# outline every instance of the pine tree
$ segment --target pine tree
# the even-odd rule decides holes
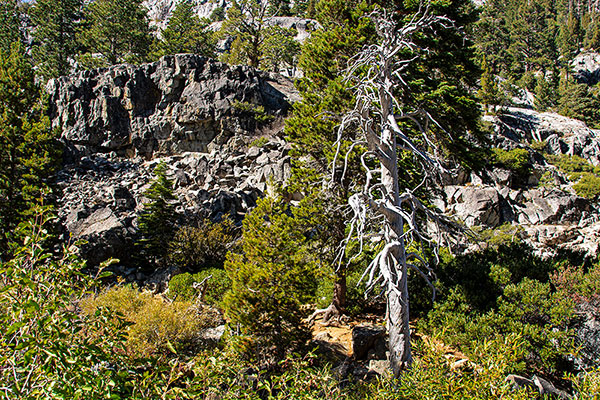
[[[154,170],[155,178],[151,183],[149,187],[144,194],[149,200],[144,206],[138,217],[138,227],[141,238],[136,244],[140,248],[142,257],[151,264],[160,265],[163,261],[167,259],[168,254],[169,245],[175,233],[176,212],[172,201],[176,199],[173,192],[173,182],[166,177],[167,166],[161,162]]]
[[[43,108],[40,98],[40,90],[36,84],[33,68],[25,55],[19,42],[13,44],[10,54],[0,50],[0,256],[7,251],[6,245],[15,227],[27,218],[32,208],[38,205],[40,200],[49,189],[46,179],[53,171],[58,154],[56,150],[59,146],[54,141],[55,137],[50,128],[49,119],[43,115]]]
[[[89,4],[86,16],[90,27],[81,34],[89,49],[90,53],[99,53],[103,55],[110,66],[119,62],[139,62],[145,60],[152,40],[146,9],[142,4],[142,0],[97,0]]]
[[[10,53],[12,45],[16,43],[23,44],[23,35],[21,31],[19,4],[18,0],[0,0],[0,51],[3,51],[5,55]]]
[[[557,42],[561,54],[568,59],[569,59],[579,51],[582,43],[582,37],[579,18],[575,14],[574,10],[571,9],[567,15],[558,15],[559,26]]]
[[[30,13],[35,28],[32,32],[35,43],[33,50],[34,60],[39,68],[39,74],[47,79],[68,74],[71,69],[71,61],[80,49],[78,38],[83,16],[83,0],[37,0],[32,7]]]
[[[267,3],[269,3],[269,14],[276,16],[291,16],[291,0],[271,0]]]
[[[193,5],[190,0],[185,0],[178,3],[166,27],[161,33],[162,40],[157,41],[155,55],[158,57],[169,54],[186,53],[191,53],[203,55],[209,57],[215,57],[215,52],[216,42],[213,33],[207,29],[208,25],[208,21],[202,21],[194,11]]]
[[[557,89],[555,80],[556,74],[554,73],[551,78],[552,80],[547,79],[544,75],[541,75],[536,78],[535,95],[535,106],[536,110],[541,111],[545,111],[550,108],[554,107],[556,104],[556,97]]]
[[[286,120],[286,133],[293,146],[292,176],[287,190],[301,192],[314,199],[324,220],[318,225],[327,226],[326,230],[316,230],[315,240],[323,251],[321,258],[336,275],[331,306],[323,310],[325,322],[337,317],[346,311],[346,267],[349,260],[344,252],[340,262],[339,243],[344,240],[346,233],[346,220],[339,210],[346,202],[360,170],[360,161],[355,157],[349,159],[347,175],[335,177],[327,192],[321,192],[319,183],[328,175],[329,167],[335,156],[336,127],[339,123],[338,117],[348,110],[353,102],[353,97],[348,84],[344,82],[343,71],[348,60],[375,36],[374,27],[365,16],[373,9],[365,3],[360,1],[322,0],[317,6],[317,13],[323,29],[315,31],[303,47],[299,63],[305,77],[296,83],[303,100],[295,104],[292,117]],[[348,150],[347,146],[342,151],[342,160]]]
[[[316,289],[317,283],[315,276],[316,269],[305,232],[305,221],[298,215],[294,215],[297,209],[289,206],[279,198],[268,197],[258,201],[255,209],[245,217],[243,224],[243,233],[240,253],[230,253],[225,264],[226,271],[232,282],[231,289],[226,295],[223,303],[226,314],[233,323],[239,323],[244,331],[254,342],[252,349],[262,358],[271,361],[273,357],[279,357],[303,344],[310,335],[306,326],[302,321],[306,315],[301,306],[311,299]]]
[[[267,19],[272,16],[271,11],[272,11],[267,2],[262,2],[258,0],[242,0],[233,3],[227,13],[227,17],[222,26],[220,34],[221,36],[233,38],[231,49],[220,58],[230,64],[246,64],[255,68],[259,67],[261,55],[261,47],[263,43]]]
[[[482,73],[480,83],[480,89],[478,92],[478,96],[484,106],[494,106],[500,104],[500,92],[496,81],[487,62],[485,54],[482,59],[482,67],[481,65]]]
[[[300,46],[295,39],[296,31],[293,29],[288,29],[277,26],[273,26],[265,29],[265,38],[261,46],[260,69],[268,71],[279,72],[283,67],[293,70],[297,63],[297,58],[300,52]]]
[[[561,74],[558,89],[558,103],[557,108],[559,113],[568,117],[580,119],[587,123],[590,127],[595,128],[600,120],[600,102],[598,98],[594,96],[586,85],[577,83],[565,68]]]

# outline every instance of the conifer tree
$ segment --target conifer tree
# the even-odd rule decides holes
[[[541,111],[545,111],[550,108],[554,107],[556,104],[557,93],[557,89],[554,78],[557,74],[553,74],[551,82],[545,76],[541,75],[536,78],[535,95],[535,109]]]
[[[261,49],[264,39],[264,32],[268,18],[272,17],[272,11],[267,2],[263,2],[258,0],[241,0],[233,3],[227,13],[227,17],[222,26],[221,31],[221,36],[228,36],[233,38],[233,40],[230,51],[222,56],[222,60],[230,64],[246,64],[255,68],[259,67],[261,55]]]
[[[342,72],[348,60],[375,37],[375,30],[369,19],[364,17],[373,9],[364,2],[339,0],[321,0],[317,6],[318,21],[324,28],[314,32],[302,49],[299,64],[305,76],[296,83],[304,100],[295,104],[293,114],[286,122],[286,133],[293,145],[293,155],[292,176],[288,190],[301,192],[320,200],[316,202],[324,219],[320,224],[328,228],[324,231],[317,230],[314,240],[320,242],[321,257],[335,272],[334,291],[331,304],[326,310],[317,310],[313,317],[322,312],[325,323],[345,313],[346,305],[346,267],[350,258],[339,251],[339,244],[345,239],[346,223],[344,215],[339,211],[347,201],[355,177],[360,176],[360,161],[355,158],[348,163],[348,172],[344,178],[337,176],[324,192],[319,184],[328,174],[328,169],[335,156],[336,127],[339,122],[338,117],[348,110],[354,101],[348,84],[344,82]],[[346,154],[347,147],[341,151]]]
[[[207,30],[208,25],[208,21],[202,21],[194,11],[193,5],[190,0],[185,0],[178,3],[166,27],[161,33],[162,40],[157,41],[155,55],[158,57],[169,54],[186,53],[192,53],[211,57],[215,57],[215,49],[216,43],[212,32]]]
[[[558,20],[560,22],[558,25],[559,27],[557,40],[560,51],[563,56],[569,59],[578,52],[581,46],[582,38],[580,23],[580,19],[575,14],[574,10],[572,9],[565,15],[559,15]]]
[[[261,51],[262,55],[260,61],[260,68],[267,71],[279,72],[281,68],[285,67],[289,70],[293,70],[297,63],[297,58],[300,52],[300,46],[295,39],[296,32],[295,29],[289,29],[278,26],[267,27],[264,41],[261,46]]]
[[[221,60],[230,64],[243,64],[258,68],[276,71],[280,66],[285,64],[295,67],[295,57],[298,52],[298,44],[292,39],[297,33],[292,29],[285,29],[272,24],[273,17],[280,15],[289,15],[289,1],[268,2],[257,0],[241,0],[234,3],[227,13],[227,17],[222,26],[220,33],[221,37],[228,37],[232,39],[230,49],[221,56]]]
[[[52,172],[56,162],[58,145],[54,141],[54,135],[51,130],[49,120],[43,113],[39,87],[35,83],[34,71],[29,61],[25,56],[21,45],[17,42],[13,44],[10,54],[0,50],[0,256],[7,251],[7,242],[15,227],[27,218],[31,209],[38,204],[43,195],[49,188],[45,180]]]
[[[33,49],[34,62],[38,65],[40,75],[47,79],[68,74],[71,69],[71,60],[76,55],[80,48],[77,38],[81,26],[83,15],[83,0],[37,0],[32,7],[30,13],[35,28],[32,32],[35,42]]]
[[[587,123],[590,127],[594,128],[599,125],[600,115],[600,100],[592,95],[587,86],[576,82],[566,69],[561,73],[558,89],[558,103],[557,108],[559,113],[568,117],[580,119]]]
[[[172,201],[176,199],[173,192],[173,184],[171,180],[166,177],[166,164],[160,163],[154,170],[155,178],[151,183],[149,187],[144,194],[150,201],[144,205],[143,209],[138,217],[138,226],[141,239],[136,243],[142,254],[142,258],[151,263],[160,265],[162,261],[166,259],[168,254],[169,245],[175,233],[176,212]]]
[[[500,104],[499,94],[500,96],[499,88],[494,76],[491,71],[485,54],[482,59],[482,73],[480,83],[480,89],[478,92],[478,96],[484,106],[494,106]]]
[[[19,4],[18,0],[0,0],[0,49],[6,55],[10,53],[12,45],[16,43],[23,44],[23,35],[21,31]]]
[[[103,55],[110,66],[119,62],[139,62],[145,60],[152,40],[147,14],[147,10],[142,4],[142,0],[96,0],[89,4],[86,16],[90,27],[81,34],[91,53],[99,53]]]
[[[270,361],[273,356],[279,357],[303,344],[310,335],[302,320],[306,315],[301,306],[311,299],[316,289],[317,283],[315,276],[316,268],[305,233],[306,222],[302,217],[302,210],[288,206],[281,198],[266,197],[257,202],[257,207],[244,218],[241,252],[228,254],[225,269],[232,282],[231,289],[226,295],[223,303],[226,314],[232,322],[240,324],[244,332],[252,338],[254,343],[253,350],[258,351],[258,355]],[[309,212],[303,215],[314,214]]]

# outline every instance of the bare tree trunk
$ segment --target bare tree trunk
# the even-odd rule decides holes
[[[399,213],[390,213],[385,215],[385,238],[387,243],[395,243],[391,249],[388,262],[391,270],[391,276],[387,286],[387,307],[386,320],[389,338],[389,360],[394,376],[398,377],[401,371],[410,366],[412,361],[411,352],[411,341],[409,323],[409,301],[407,283],[407,274],[406,251],[403,238],[404,228],[404,220]],[[397,146],[396,135],[391,129],[383,129],[381,133],[381,140],[382,144],[379,159],[381,166],[381,180],[386,196],[386,200],[392,203],[394,207],[401,208],[400,193],[398,174]],[[385,122],[390,116],[391,96],[382,93],[381,117]],[[392,83],[388,74],[385,80],[386,86],[392,88]]]
[[[336,275],[336,280],[334,284],[332,303],[333,307],[337,310],[338,316],[344,313],[347,305],[346,301],[347,297],[347,283],[346,279],[345,270],[340,270]]]
[[[415,33],[441,23],[448,22],[447,18],[431,16],[427,6],[414,16],[411,21],[401,26],[396,25],[392,17],[384,12],[375,15],[375,23],[382,42],[367,47],[355,57],[349,69],[349,75],[359,82],[356,87],[357,100],[355,107],[343,120],[338,135],[338,150],[341,146],[342,134],[346,125],[358,124],[365,135],[353,143],[369,147],[362,155],[362,165],[366,173],[366,181],[362,191],[350,197],[349,203],[354,213],[349,236],[357,235],[361,242],[365,235],[365,226],[368,216],[367,208],[383,219],[383,237],[385,245],[368,267],[362,277],[368,277],[367,288],[371,291],[378,283],[385,289],[387,297],[387,312],[386,319],[389,338],[390,365],[396,377],[412,363],[408,284],[408,268],[413,269],[430,283],[429,278],[432,274],[427,262],[418,253],[407,250],[407,243],[432,243],[422,223],[424,219],[437,220],[436,215],[423,205],[409,188],[399,188],[398,150],[407,151],[420,160],[421,167],[437,171],[443,170],[433,142],[428,136],[427,124],[422,124],[422,120],[430,118],[428,114],[419,110],[403,110],[402,101],[393,97],[401,90],[410,91],[402,77],[404,70],[417,56],[401,59],[402,50],[412,50],[418,48],[412,40]],[[421,135],[422,145],[417,143],[397,124],[400,120],[410,123]],[[369,167],[366,157],[377,159],[378,171]]]

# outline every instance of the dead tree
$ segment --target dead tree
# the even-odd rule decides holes
[[[367,236],[369,221],[381,222],[384,245],[364,273],[369,291],[381,284],[387,298],[387,313],[386,317],[389,339],[391,368],[396,376],[412,363],[409,319],[408,270],[413,269],[431,285],[432,271],[421,255],[409,249],[430,244],[436,253],[442,230],[439,215],[424,206],[414,194],[417,188],[399,188],[398,152],[410,152],[428,180],[444,170],[435,141],[427,128],[435,122],[425,110],[410,108],[401,100],[409,88],[405,80],[408,68],[425,49],[419,49],[414,40],[416,34],[425,30],[444,29],[451,27],[451,21],[443,17],[432,15],[428,7],[423,5],[410,21],[399,26],[385,10],[372,14],[379,38],[378,43],[366,47],[348,63],[347,79],[355,82],[356,105],[343,119],[338,132],[338,149],[341,149],[345,128],[358,127],[361,133],[353,142],[351,149],[346,154],[363,149],[361,157],[367,180],[361,191],[350,197],[349,204],[353,211],[350,233],[346,240],[357,238],[361,241]]]

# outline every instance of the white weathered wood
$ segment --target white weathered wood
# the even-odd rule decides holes
[[[399,56],[405,49],[416,50],[417,46],[413,39],[415,34],[424,30],[452,25],[447,18],[432,15],[425,4],[409,22],[400,26],[396,25],[391,15],[382,10],[372,14],[380,38],[379,42],[367,47],[351,60],[347,72],[347,78],[353,82],[356,96],[355,106],[342,120],[338,132],[338,153],[334,159],[332,177],[337,173],[336,168],[345,130],[351,126],[360,128],[362,135],[349,147],[352,151],[360,145],[368,147],[360,159],[366,175],[365,185],[360,192],[350,197],[349,204],[354,214],[350,224],[350,232],[346,241],[356,237],[362,243],[366,235],[370,213],[383,219],[383,237],[386,244],[373,260],[363,274],[369,292],[378,284],[384,288],[387,298],[387,325],[389,337],[391,366],[396,376],[412,363],[409,315],[408,287],[407,282],[409,268],[414,270],[430,284],[433,272],[424,259],[406,248],[414,243],[422,245],[434,243],[434,252],[439,244],[439,238],[431,238],[420,224],[423,220],[432,219],[438,222],[439,216],[421,203],[413,193],[418,188],[400,190],[397,151],[404,150],[411,152],[422,167],[427,180],[444,169],[435,144],[428,130],[429,123],[438,124],[423,110],[408,110],[394,94],[409,90],[404,78],[405,70],[417,57],[403,59]],[[421,134],[422,147],[416,144],[399,126],[398,121],[409,121]],[[380,166],[376,169],[368,168],[366,160],[373,156]],[[342,162],[345,175],[350,150]]]

